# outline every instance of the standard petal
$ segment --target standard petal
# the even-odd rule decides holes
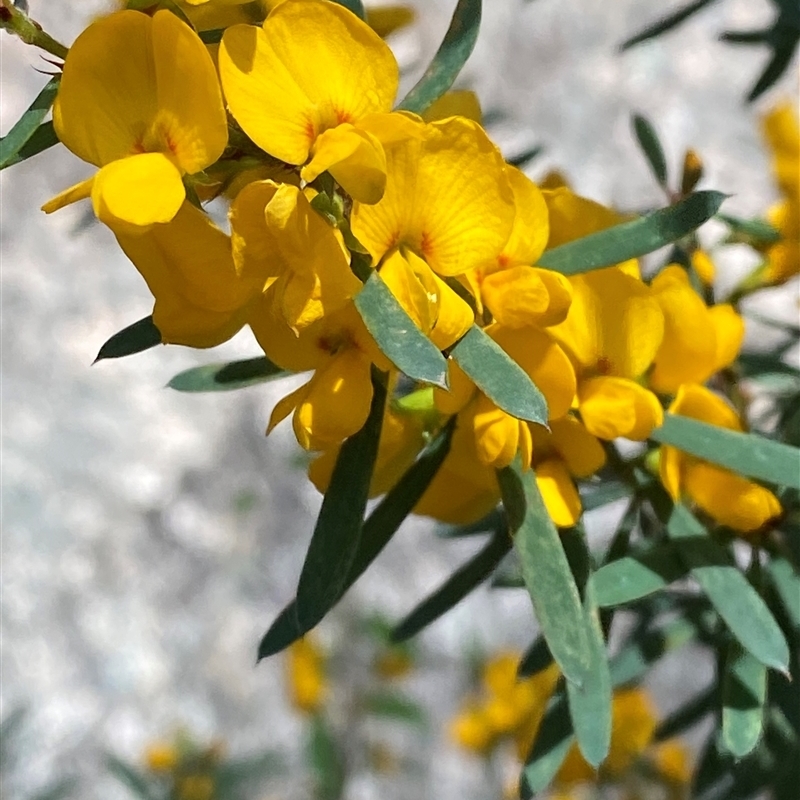
[[[515,328],[537,325],[544,327],[560,323],[566,318],[572,299],[572,286],[565,277],[553,272],[527,266],[517,266],[495,272],[485,277],[481,285],[482,299],[497,322],[505,326]]]
[[[631,380],[612,377],[597,377],[580,383],[578,390],[580,413],[586,429],[598,438],[609,441],[619,437],[640,441],[647,439],[651,431],[663,423],[663,410],[657,398],[653,393]]]
[[[725,399],[703,386],[692,384],[685,384],[679,388],[675,398],[668,409],[670,413],[690,417],[717,426],[739,431],[744,429],[737,413]]]
[[[716,345],[712,373],[729,366],[738,356],[745,334],[745,324],[743,319],[733,306],[728,304],[713,306],[709,311],[710,319],[715,332],[715,343]]]
[[[579,495],[572,478],[563,462],[556,459],[549,459],[537,464],[535,468],[536,480],[546,507],[551,518],[558,527],[570,527],[576,524],[581,515],[582,507]]]
[[[548,209],[543,193],[522,171],[508,164],[506,170],[514,196],[516,214],[511,234],[503,249],[498,262],[502,266],[510,266],[519,264],[530,265],[536,262],[548,244],[549,232]]]

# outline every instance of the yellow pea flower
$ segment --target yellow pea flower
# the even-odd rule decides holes
[[[137,230],[173,219],[185,201],[183,175],[197,173],[218,160],[227,144],[227,122],[215,68],[198,34],[166,9],[152,16],[126,9],[95,21],[77,38],[66,57],[60,89],[53,108],[54,127],[59,138],[75,155],[101,168],[96,175],[56,196],[42,207],[48,213],[90,196],[96,216],[115,230]]]
[[[179,762],[179,755],[177,749],[174,745],[162,742],[158,742],[148,746],[145,753],[145,762],[149,771],[160,773],[168,773],[172,771]]]
[[[304,181],[311,181],[326,170],[355,198],[374,203],[382,196],[386,180],[386,160],[379,133],[393,124],[373,118],[390,113],[400,76],[392,51],[368,25],[342,6],[319,0],[286,0],[271,12],[261,27],[238,25],[226,29],[219,51],[220,77],[230,111],[247,135],[264,151],[286,163],[304,166],[300,173]],[[403,115],[395,114],[398,126],[408,121]]]
[[[213,776],[200,774],[192,774],[178,778],[175,788],[178,800],[213,800],[215,794],[216,786]]]
[[[731,305],[719,305],[709,308],[692,287],[686,271],[675,264],[662,269],[650,285],[664,315],[664,337],[655,357],[649,382],[654,391],[673,395],[682,383],[703,383],[716,372],[732,363],[738,354],[744,335],[744,321]]]
[[[323,705],[328,689],[325,671],[325,659],[322,651],[311,636],[306,636],[291,645],[287,652],[287,677],[290,700],[295,707],[302,712],[311,714],[319,710]]]
[[[185,200],[171,223],[153,225],[148,231],[136,235],[117,230],[116,237],[122,249],[143,276],[155,299],[153,321],[161,334],[163,342],[202,348],[215,346],[232,337],[248,320],[251,306],[258,298],[261,288],[258,281],[237,271],[232,257],[230,239],[202,212]]]
[[[765,488],[731,471],[694,457],[666,444],[660,448],[660,479],[674,501],[679,501],[683,492],[705,512],[724,525],[744,533],[756,531],[783,512],[776,496]],[[743,426],[736,412],[726,401],[701,385],[686,384],[680,387],[669,409],[671,413],[696,419],[713,425],[742,432]]]
[[[636,381],[653,362],[664,337],[664,315],[651,289],[641,281],[635,261],[571,277],[572,299],[566,319],[548,330],[566,351],[573,363],[578,377],[577,400],[582,419],[588,431],[599,438],[609,440],[619,437],[643,440],[663,421],[663,411],[656,397]],[[620,222],[622,218],[614,212],[574,194],[564,187],[543,192],[550,214],[550,238],[547,247],[553,247]]]
[[[476,94],[470,90],[452,90],[447,92],[438,99],[422,113],[422,119],[426,122],[440,121],[455,116],[464,117],[482,125],[482,112],[479,100]]]
[[[272,296],[286,322],[295,333],[343,307],[363,286],[349,268],[349,254],[338,235],[312,207],[303,192],[297,186],[267,181],[252,182],[239,192],[231,207],[233,258],[241,275],[257,278],[265,290],[273,287]]]
[[[477,123],[459,116],[428,124],[408,122],[416,131],[416,135],[403,136],[385,148],[387,176],[386,190],[380,202],[372,205],[354,202],[352,217],[352,232],[372,255],[375,265],[398,248],[410,250],[426,262],[433,271],[444,277],[460,275],[471,269],[494,264],[510,235],[515,213],[514,198],[500,153]]]
[[[416,16],[413,8],[403,5],[384,5],[376,7],[367,7],[366,12],[366,22],[381,38],[385,38],[394,32],[409,25],[414,21]]]

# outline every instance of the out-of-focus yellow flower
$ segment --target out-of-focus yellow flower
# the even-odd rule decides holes
[[[691,254],[690,260],[695,272],[704,285],[708,286],[712,286],[716,273],[716,268],[714,263],[709,255],[706,251],[698,249]]]
[[[671,265],[662,270],[652,282],[651,287],[664,315],[664,337],[654,359],[653,369],[649,376],[650,385],[656,392],[674,394],[682,383],[703,383],[714,373],[733,362],[738,354],[744,335],[744,321],[731,305],[717,305],[709,308],[692,287],[687,274],[681,266]]]
[[[664,336],[664,315],[650,288],[641,281],[636,261],[571,277],[572,301],[566,319],[548,330],[570,356],[578,377],[578,407],[586,429],[599,438],[609,440],[620,437],[643,441],[663,420],[663,411],[657,397],[637,382],[653,361]],[[543,192],[550,212],[550,239],[547,245],[551,248],[622,221],[619,215],[564,188]]]
[[[385,38],[396,31],[413,23],[416,17],[414,9],[408,6],[396,4],[366,8],[366,22],[381,38]]]
[[[673,784],[679,786],[686,786],[691,779],[692,773],[689,755],[686,748],[679,742],[675,740],[669,740],[661,743],[652,748],[647,756],[661,777]]]
[[[154,772],[161,773],[171,772],[177,764],[179,760],[178,751],[174,745],[161,742],[148,745],[145,754],[145,762],[148,769]]]
[[[230,111],[249,137],[263,150],[281,161],[302,167],[301,176],[308,182],[327,170],[352,197],[372,204],[382,197],[386,181],[386,159],[380,138],[408,121],[402,114],[389,115],[398,85],[398,66],[390,49],[370,27],[351,12],[337,4],[315,0],[285,0],[270,13],[262,27],[237,25],[225,30],[219,52],[220,76]]]
[[[101,168],[93,177],[59,194],[42,207],[48,213],[91,195],[95,215],[115,230],[139,231],[153,224],[169,222],[178,213],[186,196],[182,178],[205,169],[220,157],[228,140],[227,121],[215,69],[208,52],[197,34],[168,10],[158,11],[152,18],[135,10],[123,10],[95,21],[77,38],[66,57],[60,89],[53,108],[54,125],[60,140],[80,158]]]
[[[325,660],[322,651],[310,636],[305,636],[290,646],[287,652],[287,676],[290,700],[297,710],[311,714],[319,710],[324,702],[327,691],[327,681],[324,668]]]
[[[480,698],[471,698],[451,723],[450,729],[452,738],[464,748],[480,754],[488,754],[503,737],[513,739],[522,758],[527,754],[527,750],[536,734],[548,702],[560,675],[558,669],[554,664],[533,677],[520,680],[517,675],[519,653],[501,652],[488,661],[484,668],[482,678],[482,693]]]
[[[378,654],[375,660],[374,665],[375,672],[382,678],[392,680],[404,677],[410,673],[414,665],[414,661],[407,649],[396,647],[391,647]]]
[[[660,448],[660,479],[674,501],[678,501],[684,493],[705,512],[724,525],[744,533],[757,530],[782,513],[781,505],[773,493],[753,482],[726,469],[696,458],[673,447],[665,445]],[[669,411],[674,414],[685,416],[735,431],[743,430],[742,423],[733,408],[724,400],[703,386],[687,384],[680,387]]]
[[[209,775],[198,774],[194,775],[189,775],[179,778],[176,782],[176,792],[178,800],[213,800],[216,788],[214,779]]]

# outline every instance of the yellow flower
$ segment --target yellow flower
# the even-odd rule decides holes
[[[354,204],[352,219],[353,233],[371,254],[376,265],[397,248],[409,250],[425,261],[432,270],[442,276],[456,276],[478,267],[492,265],[508,239],[514,219],[514,200],[502,157],[480,126],[465,118],[453,117],[442,122],[411,124],[418,135],[405,136],[386,148],[387,189],[380,202],[374,205]]]
[[[577,396],[581,417],[588,431],[599,438],[609,440],[620,437],[643,441],[663,420],[663,410],[655,395],[636,382],[653,362],[664,335],[664,316],[652,290],[641,281],[635,261],[571,277],[572,301],[566,319],[548,330],[566,351],[574,365],[578,379]],[[591,201],[578,197],[565,188],[543,192],[550,212],[550,239],[547,247],[553,247],[622,221],[619,215]]]
[[[138,235],[117,231],[116,238],[123,250],[142,275],[155,298],[153,320],[164,342],[202,348],[216,346],[233,336],[248,320],[250,306],[261,293],[258,280],[237,271],[232,257],[230,239],[204,213],[185,201],[171,222],[152,226],[149,230]]]
[[[214,64],[198,35],[169,11],[159,11],[152,17],[133,10],[122,10],[93,22],[76,40],[66,57],[60,89],[52,112],[58,138],[79,157],[101,168],[96,175],[66,190],[42,207],[48,213],[91,195],[95,215],[115,230],[138,229],[173,219],[186,198],[182,175],[200,172],[220,157],[227,143],[227,122]]]
[[[472,90],[453,90],[445,93],[422,113],[422,117],[425,122],[431,122],[443,120],[455,116],[464,117],[482,125],[482,112],[477,95]]]
[[[716,268],[714,263],[706,251],[697,249],[693,252],[690,258],[692,266],[697,275],[704,285],[709,286],[713,284],[716,272]]]
[[[656,276],[651,285],[654,295],[664,314],[664,338],[655,356],[653,369],[649,377],[650,386],[657,392],[672,394],[684,383],[703,383],[716,372],[732,363],[738,354],[744,335],[744,321],[731,305],[719,305],[709,308],[692,287],[686,272],[681,266],[673,265],[667,267]]]
[[[390,113],[398,85],[398,67],[390,49],[371,28],[342,6],[319,0],[286,0],[271,12],[261,27],[237,25],[225,30],[219,53],[220,76],[230,111],[247,135],[264,151],[287,164],[304,165],[300,175],[308,182],[327,170],[352,197],[375,203],[383,194],[386,178],[386,161],[379,135],[390,124],[374,117]],[[395,115],[399,125],[407,121],[403,115]]]
[[[322,652],[311,637],[306,636],[290,646],[287,652],[287,676],[289,688],[290,699],[295,708],[306,713],[314,713],[320,709],[324,701],[327,690],[327,682],[324,669],[324,657]]]
[[[179,778],[176,783],[176,791],[178,800],[213,800],[215,792],[215,780],[209,775],[197,774],[193,774]]]
[[[757,484],[726,469],[696,458],[671,446],[663,446],[660,450],[660,478],[673,500],[678,501],[683,492],[706,513],[724,525],[741,532],[753,532],[781,514],[781,506],[775,495]],[[727,402],[704,387],[698,385],[686,384],[680,387],[669,411],[727,429],[741,431],[743,427],[737,414]]]
[[[175,767],[179,760],[178,752],[174,745],[163,743],[156,743],[151,745],[146,749],[145,756],[145,762],[149,770],[154,772],[163,773],[171,772]]]
[[[415,20],[415,13],[412,8],[402,5],[383,5],[378,7],[371,7],[366,9],[366,22],[378,35],[384,38],[399,29],[407,26]]]

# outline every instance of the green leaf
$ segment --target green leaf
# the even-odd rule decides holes
[[[675,504],[668,523],[668,533],[677,546],[682,559],[736,639],[762,663],[785,672],[789,661],[789,649],[784,635],[765,603],[739,569],[731,563],[726,552],[709,537],[706,530],[684,505]],[[704,541],[702,549],[688,545],[693,541]]]
[[[230,793],[238,790],[244,785],[260,783],[266,779],[283,771],[284,764],[281,757],[278,753],[269,751],[252,757],[234,760],[228,760],[216,767],[214,776],[217,795],[221,798],[227,798]]]
[[[666,189],[668,182],[667,166],[664,152],[656,132],[652,125],[644,116],[636,114],[633,118],[634,131],[640,146],[657,181],[662,188]]]
[[[422,496],[449,452],[454,426],[452,422],[436,438],[376,507],[364,523],[359,546],[349,573],[342,589],[342,595],[349,589],[380,553]],[[282,651],[312,628],[301,626],[297,616],[295,600],[286,606],[261,640],[258,653],[258,660]]]
[[[225,29],[221,28],[219,29],[214,29],[199,32],[199,36],[205,44],[218,44],[222,39]]]
[[[506,161],[513,166],[523,169],[528,163],[540,155],[544,149],[542,145],[537,145],[528,148],[511,157],[507,158]]]
[[[373,375],[373,395],[369,416],[363,428],[344,442],[338,455],[328,489],[325,494],[300,577],[297,592],[297,619],[300,626],[308,630],[319,622],[341,597],[355,559],[362,533],[363,520],[381,432],[386,402],[386,386],[383,380]]]
[[[772,56],[763,71],[761,75],[747,96],[747,101],[752,102],[771,87],[781,76],[788,67],[792,60],[800,40],[800,29],[796,26],[784,26],[776,24],[772,32]]]
[[[353,300],[366,326],[381,350],[395,365],[411,379],[447,388],[447,364],[445,358],[429,338],[417,326],[401,306],[377,271],[373,271],[361,290]]]
[[[520,560],[526,585],[531,597],[538,622],[552,654],[567,679],[578,684],[583,683],[592,664],[594,655],[587,631],[584,613],[578,590],[557,530],[545,507],[532,469],[523,472],[518,458],[512,465],[497,472],[509,525]]]
[[[531,646],[523,655],[518,667],[518,676],[521,678],[529,677],[539,673],[547,668],[553,663],[553,659],[546,641],[543,636],[538,636]]]
[[[719,213],[716,218],[728,225],[733,232],[746,240],[753,240],[763,243],[774,243],[780,240],[781,236],[780,232],[770,224],[764,220],[756,218],[752,219],[743,219],[733,216],[727,214]]]
[[[106,765],[109,772],[128,788],[136,794],[136,796],[145,800],[155,800],[155,796],[150,783],[145,776],[120,759],[113,755],[106,754]]]
[[[48,121],[41,124],[34,132],[25,144],[19,150],[16,154],[7,161],[1,169],[9,167],[22,162],[59,143],[59,140],[55,132],[53,122]]]
[[[800,369],[784,361],[780,354],[762,353],[739,353],[736,362],[744,377],[757,378],[769,375],[785,375],[794,378],[800,378]]]
[[[521,796],[528,799],[548,788],[565,759],[570,748],[575,740],[565,696],[562,692],[550,706],[542,720],[536,739],[523,771],[523,782]]]
[[[714,191],[701,191],[688,196],[674,205],[639,218],[601,231],[545,251],[538,261],[537,266],[551,269],[566,275],[573,275],[609,266],[644,255],[682,238],[697,229],[717,212],[727,195]]]
[[[462,525],[457,525],[443,524],[437,527],[436,531],[437,535],[443,538],[457,538],[487,533],[497,530],[500,525],[504,525],[504,515],[502,509],[498,506],[481,519],[473,523]]]
[[[689,454],[727,468],[742,475],[774,484],[800,489],[800,449],[753,434],[743,433],[707,424],[691,418],[666,413],[663,425],[652,432],[651,439],[662,444],[671,445]]]
[[[168,387],[178,391],[190,393],[228,391],[243,388],[271,380],[288,374],[286,371],[274,364],[265,357],[258,357],[249,359],[231,362],[211,364],[186,370],[174,376],[168,383]]]
[[[496,531],[485,546],[471,559],[463,565],[434,592],[414,609],[392,632],[392,641],[399,642],[410,638],[451,609],[490,576],[507,552],[511,549],[512,543],[507,528],[504,526]]]
[[[154,324],[152,316],[148,316],[123,329],[109,338],[101,348],[94,363],[104,359],[124,357],[147,350],[162,343],[161,334]]]
[[[372,715],[404,722],[416,727],[425,729],[428,725],[428,721],[425,713],[419,704],[398,692],[389,690],[378,690],[367,695],[363,701],[365,710]]]
[[[628,39],[620,45],[620,50],[624,51],[640,43],[656,37],[676,27],[697,12],[715,0],[694,0],[696,1],[666,16],[654,24],[649,26],[639,33]]]
[[[481,0],[459,0],[444,39],[426,72],[398,106],[398,110],[404,110],[421,114],[450,88],[473,50],[478,34],[481,18]]]
[[[57,94],[60,83],[60,74],[49,81],[22,116],[6,135],[0,139],[0,170],[10,164],[34,135],[37,131],[44,118],[50,110]],[[13,163],[16,163],[23,159],[19,159]]]
[[[347,776],[345,755],[340,744],[329,727],[328,723],[320,713],[313,717],[307,748],[308,752],[308,759],[313,769],[315,777],[315,791],[313,796],[315,800],[341,800]]]
[[[654,734],[654,740],[658,742],[671,739],[692,727],[717,707],[719,698],[716,684],[696,695],[660,722]]]
[[[586,512],[602,507],[623,498],[629,497],[633,491],[629,485],[618,481],[609,480],[603,482],[596,486],[592,486],[582,487],[581,500],[583,511]]]
[[[346,8],[357,16],[363,21],[365,18],[365,10],[361,0],[335,0],[333,1]]]
[[[721,743],[725,750],[738,759],[752,753],[759,741],[763,728],[764,705],[766,700],[767,670],[763,663],[739,646],[735,641],[729,646],[722,686],[722,726]]]
[[[685,576],[687,571],[673,546],[668,544],[653,547],[638,553],[633,553],[610,563],[597,570],[592,577],[598,605],[602,607],[621,605],[642,598],[662,589],[671,583]]]
[[[596,768],[608,755],[611,740],[612,720],[612,702],[611,679],[605,643],[592,587],[590,583],[586,589],[585,608],[585,618],[591,653],[589,667],[583,682],[580,686],[569,680],[566,686],[570,716],[579,747],[586,761]]]
[[[800,573],[788,559],[780,556],[774,556],[768,561],[767,571],[772,583],[780,598],[795,628],[800,629]]]
[[[548,416],[546,400],[540,391],[520,366],[506,354],[504,350],[481,329],[474,325],[451,351],[451,356],[484,394],[500,408],[513,417],[546,426]]]
[[[685,619],[675,619],[661,627],[650,630],[640,636],[633,637],[610,662],[610,668],[612,684],[615,688],[640,681],[655,662],[668,652],[679,648],[696,639],[698,631],[694,624]]]

